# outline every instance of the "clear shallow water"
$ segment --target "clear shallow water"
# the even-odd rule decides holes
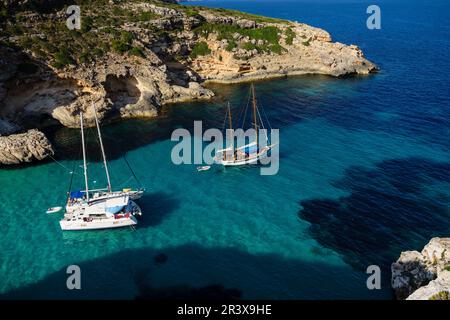
[[[248,85],[218,86],[213,88],[219,94],[213,102],[173,105],[164,109],[162,119],[147,121],[129,121],[105,127],[104,132],[114,186],[127,186],[130,174],[122,157],[124,152],[148,192],[140,203],[146,214],[136,231],[124,230],[79,233],[62,233],[57,225],[61,215],[45,215],[45,208],[63,203],[69,180],[67,170],[52,162],[16,169],[0,169],[0,220],[2,239],[0,243],[0,293],[2,298],[20,297],[41,298],[132,298],[138,295],[172,296],[193,288],[215,284],[238,289],[244,298],[390,298],[388,266],[402,250],[419,249],[433,236],[448,236],[450,228],[450,169],[449,114],[450,96],[447,89],[446,76],[450,70],[447,53],[450,39],[449,4],[415,2],[405,7],[401,2],[382,4],[383,30],[371,32],[365,28],[365,4],[325,2],[324,3],[264,1],[255,5],[248,1],[205,1],[201,4],[221,6],[305,22],[328,30],[336,40],[360,45],[367,57],[381,66],[382,71],[374,76],[339,79],[317,76],[309,76],[256,83],[257,94],[274,126],[281,129],[281,170],[277,176],[260,176],[257,167],[196,173],[195,166],[174,166],[169,159],[173,144],[169,139],[173,129],[179,127],[191,128],[194,119],[204,119],[206,126],[222,126],[224,111],[223,102],[230,100],[237,108],[248,92]],[[71,168],[79,153],[79,132],[62,128],[51,135],[66,167]],[[65,289],[65,268],[70,264],[81,265],[83,290],[73,293]],[[383,290],[375,292],[366,289],[365,267],[376,263],[383,268]],[[90,169],[93,185],[103,185],[102,166],[91,158]],[[74,184],[82,186],[82,177],[76,174]],[[100,155],[94,147],[89,154]],[[167,259],[155,259],[163,253]]]

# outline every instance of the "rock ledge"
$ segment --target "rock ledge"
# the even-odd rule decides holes
[[[423,248],[422,252],[414,251],[408,251],[402,252],[398,260],[391,265],[392,277],[392,286],[398,299],[417,300],[449,299],[450,291],[450,238],[434,238]]]
[[[24,162],[30,162],[34,160],[42,160],[49,156],[54,154],[52,146],[43,133],[36,129],[32,129],[24,133],[7,136],[0,136],[0,164],[8,165],[13,164],[18,164]]]

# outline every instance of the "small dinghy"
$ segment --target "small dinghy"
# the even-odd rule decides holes
[[[47,209],[46,213],[49,214],[58,212],[63,208],[59,206],[60,207],[52,207]]]
[[[209,170],[211,167],[212,166],[199,166],[201,167],[197,167],[197,170],[198,172],[205,171]]]

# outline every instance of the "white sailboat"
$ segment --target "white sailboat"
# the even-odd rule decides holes
[[[216,163],[225,166],[239,166],[258,163],[257,162],[267,156],[269,151],[276,145],[269,145],[269,139],[265,130],[265,144],[261,146],[259,143],[259,128],[265,129],[258,109],[255,92],[253,83],[251,87],[253,114],[253,123],[255,131],[255,140],[248,144],[242,146],[234,147],[234,142],[227,149],[218,150],[214,159]],[[227,112],[230,130],[233,129],[230,105],[228,103],[228,108]],[[258,126],[258,118],[260,121]]]
[[[80,111],[80,120],[83,156],[83,166],[85,185],[85,190],[80,191],[70,192],[66,206],[66,212],[63,219],[59,221],[62,230],[90,230],[114,228],[129,226],[133,226],[138,223],[136,216],[142,215],[141,209],[133,200],[139,199],[143,195],[144,190],[138,190],[124,189],[120,191],[112,191],[109,173],[100,129],[95,108],[94,106],[94,114],[107,181],[107,188],[91,190],[89,189],[84,132],[83,113]]]

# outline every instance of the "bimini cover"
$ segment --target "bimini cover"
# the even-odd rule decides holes
[[[104,200],[102,200],[98,201],[93,204],[90,205],[85,211],[89,214],[115,214],[119,212],[127,205],[129,201],[129,197],[125,195],[126,196],[118,196]]]
[[[80,199],[84,197],[85,193],[85,191],[72,191],[74,192],[70,192],[70,198],[75,199]]]
[[[105,211],[112,214],[115,214],[121,211],[124,207],[128,205],[129,199],[130,198],[126,195],[122,196],[107,199],[106,202],[105,207]]]

